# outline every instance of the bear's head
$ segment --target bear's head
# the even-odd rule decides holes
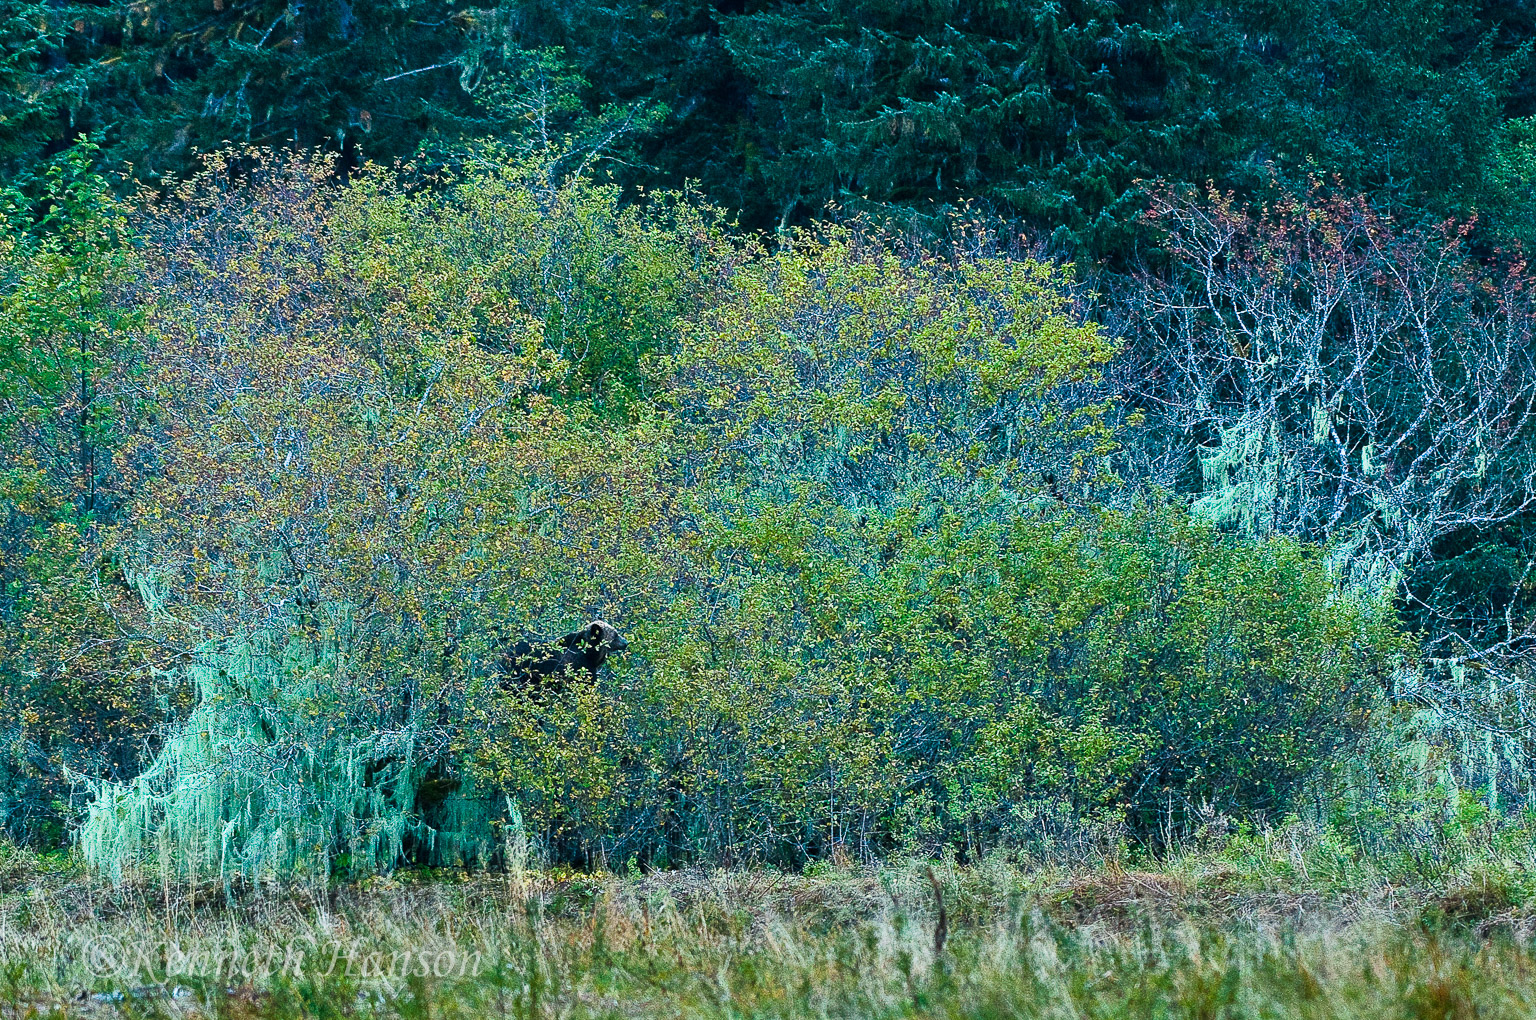
[[[606,656],[606,655],[627,650],[628,643],[613,626],[602,620],[593,620],[585,630],[585,646]]]
[[[594,620],[582,629],[567,635],[558,642],[561,646],[575,653],[579,659],[579,663],[571,663],[594,673],[604,662],[608,655],[627,650],[628,643],[613,626],[602,620]]]

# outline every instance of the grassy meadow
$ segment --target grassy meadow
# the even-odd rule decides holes
[[[122,1016],[319,1017],[1308,1017],[1517,1018],[1536,1009],[1536,921],[1521,878],[1488,859],[1430,885],[1390,879],[1299,822],[1288,830],[1233,837],[1207,836],[1158,861],[989,859],[972,865],[889,861],[877,867],[828,863],[798,874],[755,868],[579,873],[559,868],[495,874],[416,870],[329,888],[291,884],[105,885],[66,859],[40,860],[7,850],[0,913],[1,1009],[6,1017]]]

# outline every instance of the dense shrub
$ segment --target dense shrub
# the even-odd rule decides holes
[[[63,840],[68,819],[68,767],[119,778],[137,771],[140,748],[163,718],[173,692],[159,686],[148,666],[157,657],[105,607],[118,580],[110,550],[97,540],[123,503],[112,458],[135,413],[136,396],[131,384],[137,362],[137,317],[123,292],[135,276],[135,255],[128,236],[127,207],[111,197],[106,181],[89,170],[89,148],[62,154],[45,174],[46,192],[40,200],[8,187],[0,191],[0,833],[46,845]]]
[[[531,164],[468,171],[427,188],[378,173],[335,187],[317,163],[246,163],[240,191],[219,171],[137,214],[134,230],[147,240],[121,302],[143,322],[131,415],[113,449],[119,508],[78,546],[116,565],[100,611],[140,646],[165,683],[197,698],[136,779],[96,775],[81,844],[98,866],[251,873],[386,869],[403,858],[486,863],[526,838],[566,860],[781,860],[953,845],[968,853],[1032,835],[1038,817],[1125,818],[1148,833],[1171,805],[1207,802],[1227,812],[1284,811],[1302,780],[1357,733],[1379,679],[1403,648],[1385,608],[1341,593],[1316,551],[1288,541],[1240,542],[1189,521],[1180,508],[1120,494],[1107,468],[1115,440],[1093,383],[1116,347],[1080,314],[1060,266],[1024,259],[916,250],[863,227],[730,240],[712,215],[672,198],[620,211],[615,194]],[[603,681],[532,700],[502,689],[492,670],[497,632],[561,632],[597,613],[622,627],[633,650]]]
[[[1168,809],[1203,803],[1236,815],[1285,812],[1300,783],[1357,735],[1399,642],[1381,609],[1340,599],[1319,557],[1293,542],[1235,545],[1169,509],[1081,515],[1046,510],[990,522],[945,515],[915,531],[890,561],[851,517],[801,504],[734,522],[730,544],[715,547],[738,564],[710,604],[675,606],[636,640],[637,656],[605,687],[549,704],[502,704],[507,734],[480,751],[497,783],[516,789],[536,819],[621,857],[815,856],[954,841],[971,850],[1034,835],[1029,822],[1055,801],[1084,816],[1122,813],[1151,835]]]

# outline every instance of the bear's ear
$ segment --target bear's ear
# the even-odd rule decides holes
[[[593,622],[589,628],[589,635],[592,641],[599,642],[604,638],[603,627],[600,622]]]

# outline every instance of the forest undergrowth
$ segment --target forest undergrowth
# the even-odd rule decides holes
[[[0,581],[0,953],[6,1014],[684,1016],[1524,1016],[1536,991],[1536,775],[1531,747],[1536,436],[1536,293],[1523,260],[1482,258],[1464,228],[1403,226],[1369,203],[1316,183],[1253,205],[1224,193],[1164,187],[1145,210],[1172,262],[1088,280],[992,224],[956,218],[938,241],[861,220],[755,235],[687,191],[645,197],[488,141],[444,169],[371,166],[343,181],[325,157],[230,150],[174,191],[121,197],[78,148],[55,163],[44,200],[13,192],[0,257]],[[508,657],[566,635],[616,635],[608,662],[536,680]]]

